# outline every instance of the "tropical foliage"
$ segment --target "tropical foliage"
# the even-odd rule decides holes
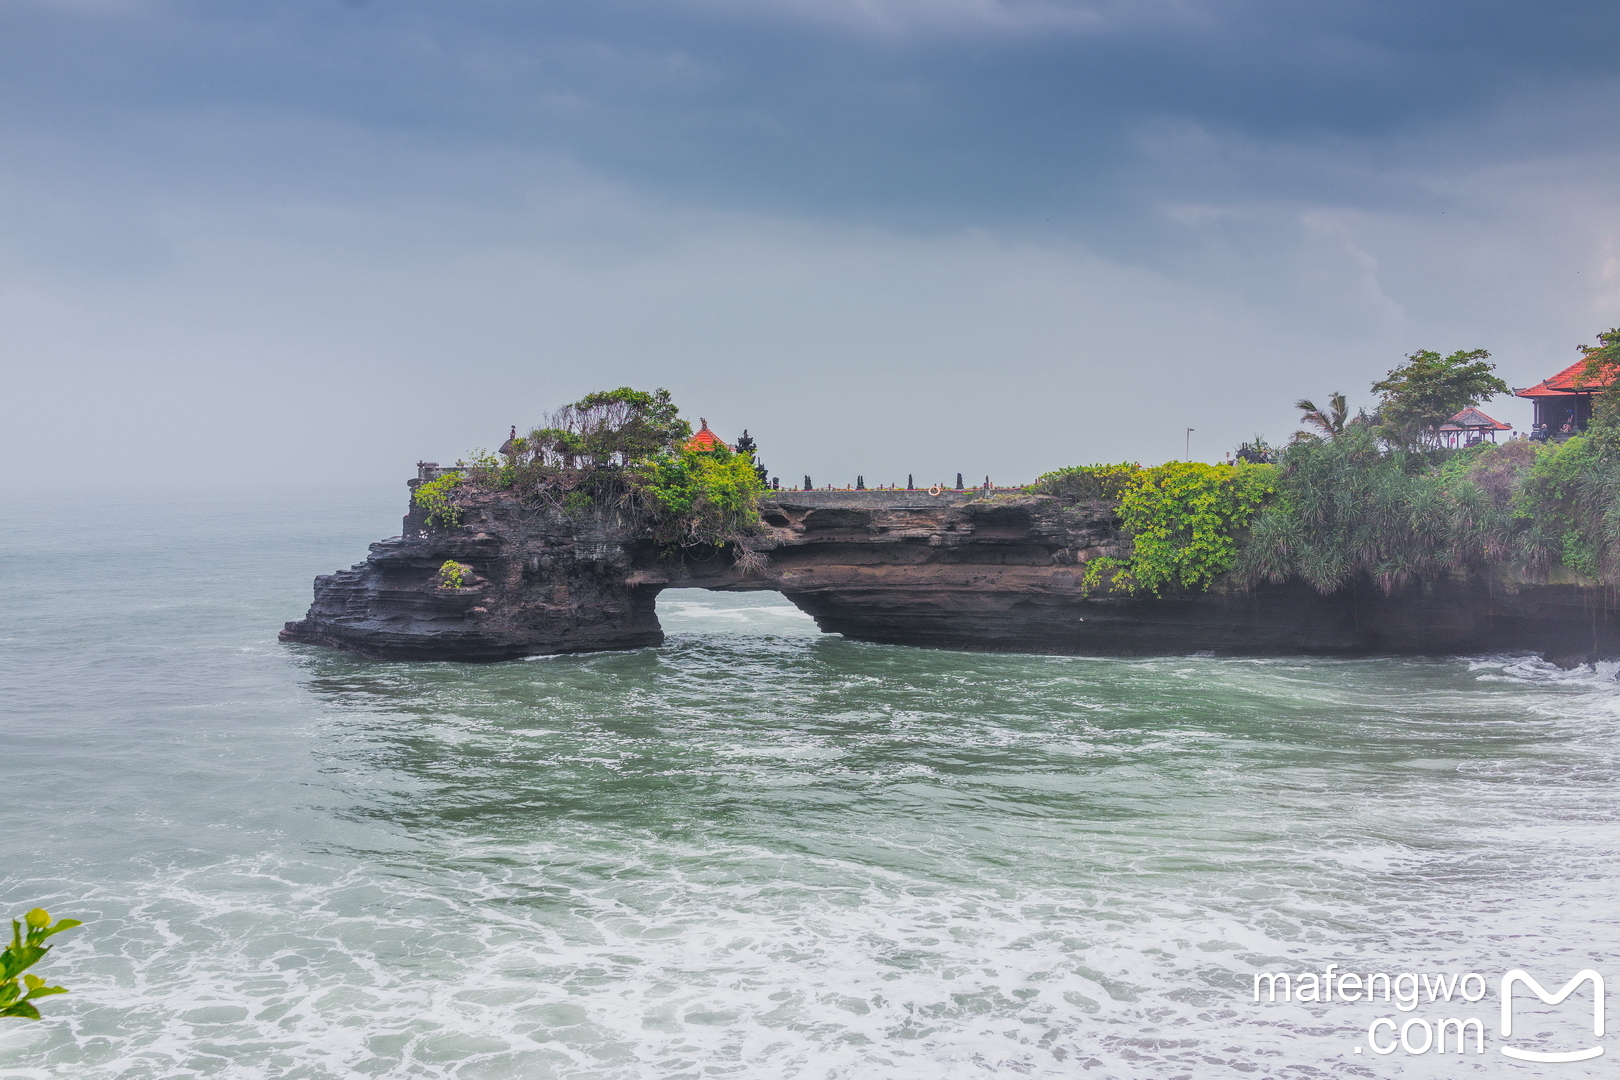
[[[462,480],[462,474],[458,472],[448,472],[435,479],[418,484],[413,494],[413,502],[426,512],[425,521],[430,526],[436,525],[451,527],[460,524],[462,510],[453,497],[454,490]]]
[[[1381,448],[1372,429],[1353,427],[1337,439],[1296,441],[1283,452],[1276,478],[1276,497],[1254,520],[1236,568],[1240,582],[1302,580],[1327,593],[1365,578],[1389,592],[1415,581],[1473,567],[1504,557],[1510,551],[1512,508],[1493,499],[1467,471],[1437,469],[1429,456]],[[1477,463],[1480,453],[1463,452]]]
[[[1228,466],[1175,462],[1145,469],[1134,462],[1077,466],[1046,473],[1027,491],[1072,502],[1115,502],[1129,554],[1089,560],[1085,584],[1148,593],[1206,588],[1222,574],[1238,585],[1301,580],[1326,593],[1362,581],[1390,591],[1439,577],[1513,566],[1538,574],[1560,565],[1587,579],[1620,585],[1620,388],[1599,394],[1587,434],[1543,447],[1524,441],[1447,451],[1439,446],[1438,429],[1454,413],[1508,388],[1494,374],[1484,349],[1451,353],[1417,352],[1372,387],[1380,397],[1376,413],[1351,415],[1344,394],[1295,402],[1306,428],[1281,450],[1257,435]],[[759,529],[757,502],[766,485],[751,437],[705,450],[688,447],[691,430],[663,389],[650,393],[621,388],[587,395],[494,454],[478,453],[454,472],[418,485],[415,497],[431,525],[454,527],[476,491],[504,491],[527,504],[569,514],[616,515],[668,549],[729,545],[738,562],[762,561],[742,542]],[[1582,377],[1606,386],[1620,382],[1620,329],[1611,329],[1580,350],[1588,361]],[[458,564],[445,563],[439,581],[449,585]]]
[[[1173,462],[1136,471],[1122,491],[1118,510],[1133,549],[1128,559],[1102,557],[1088,562],[1085,585],[1092,588],[1106,579],[1113,588],[1161,594],[1164,589],[1202,589],[1236,564],[1241,533],[1274,488],[1273,466],[1242,463],[1231,467],[1189,462]]]
[[[1515,497],[1514,506],[1523,527],[1516,539],[1515,555],[1529,568],[1540,569],[1559,563],[1583,577],[1620,585],[1620,455],[1613,450],[1620,437],[1612,421],[1594,424],[1589,435],[1574,437],[1560,444],[1539,447]]]
[[[1588,433],[1542,446],[1525,440],[1446,451],[1434,448],[1432,434],[1442,418],[1505,387],[1492,375],[1483,350],[1442,357],[1421,352],[1374,387],[1385,394],[1375,423],[1349,422],[1330,437],[1298,440],[1282,454],[1276,497],[1255,519],[1237,568],[1239,580],[1251,582],[1301,579],[1325,592],[1365,579],[1388,591],[1448,574],[1480,573],[1497,566],[1538,574],[1560,565],[1588,580],[1620,585],[1620,391],[1606,390],[1598,396]],[[1583,376],[1604,386],[1620,375],[1620,330],[1609,330],[1580,351],[1589,359]]]
[[[595,392],[547,416],[545,425],[532,431],[515,451],[535,463],[573,469],[632,465],[692,437],[691,425],[681,419],[668,391],[662,388],[650,393],[622,387],[615,390]]]
[[[1583,384],[1598,386],[1612,386],[1620,375],[1620,328],[1612,328],[1597,335],[1599,342],[1595,345],[1583,345],[1576,347],[1586,360],[1578,381]]]
[[[655,508],[651,521],[655,537],[666,546],[677,547],[705,544],[718,545],[756,530],[759,520],[757,501],[765,489],[751,456],[732,452],[722,444],[709,451],[680,448],[663,451],[644,460],[637,468],[637,481]]]
[[[1278,452],[1277,448],[1268,443],[1263,435],[1257,433],[1251,441],[1241,443],[1234,453],[1234,459],[1252,464],[1274,464]]]
[[[1414,450],[1438,446],[1438,428],[1461,409],[1476,405],[1494,395],[1508,393],[1509,387],[1495,375],[1486,350],[1459,351],[1442,358],[1438,352],[1423,350],[1409,355],[1407,363],[1390,371],[1385,378],[1371,385],[1374,392],[1381,395],[1377,418],[1382,439],[1392,447]]]
[[[646,392],[624,387],[591,394],[549,415],[542,426],[508,440],[498,455],[481,452],[458,464],[458,470],[417,486],[415,499],[428,513],[429,525],[454,526],[460,523],[465,501],[479,491],[505,491],[524,503],[569,515],[602,514],[644,529],[664,547],[734,544],[759,529],[757,501],[765,489],[764,477],[754,460],[752,438],[743,454],[721,444],[710,450],[688,449],[692,426],[681,419],[667,389]]]
[[[1308,399],[1298,399],[1294,407],[1302,411],[1301,422],[1317,429],[1314,434],[1318,437],[1335,438],[1344,434],[1348,418],[1348,404],[1344,394],[1336,392],[1330,396],[1328,409],[1324,410]],[[1295,437],[1312,436],[1312,432],[1298,431]]]
[[[27,912],[22,920],[12,919],[13,934],[10,945],[0,953],[0,1017],[22,1018],[37,1020],[42,1017],[33,1002],[44,997],[69,992],[64,987],[46,985],[45,980],[26,971],[47,956],[53,947],[43,943],[55,934],[83,925],[79,920],[63,919],[53,923],[47,911],[36,908]]]
[[[1487,352],[1476,350],[1449,355],[1419,351],[1373,387],[1381,395],[1378,413],[1351,415],[1344,394],[1334,393],[1323,408],[1307,398],[1296,401],[1306,428],[1279,451],[1258,438],[1240,448],[1234,467],[1172,463],[1148,469],[1126,466],[1082,466],[1045,474],[1031,490],[1074,500],[1116,498],[1130,555],[1088,561],[1085,583],[1153,593],[1206,587],[1223,573],[1238,587],[1299,579],[1326,593],[1363,582],[1390,592],[1449,575],[1471,575],[1513,567],[1538,574],[1560,566],[1587,580],[1620,585],[1620,388],[1599,395],[1588,432],[1558,444],[1540,445],[1523,440],[1451,450],[1438,447],[1438,426],[1459,410],[1507,388],[1492,372]],[[1599,335],[1597,345],[1582,347],[1588,380],[1608,387],[1620,382],[1619,328]]]
[[[1142,466],[1136,463],[1119,463],[1068,467],[1042,474],[1028,490],[1032,493],[1050,495],[1070,501],[1118,500]]]

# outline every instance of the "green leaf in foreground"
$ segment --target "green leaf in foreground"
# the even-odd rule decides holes
[[[26,913],[22,920],[12,920],[13,933],[10,945],[0,955],[0,1018],[8,1017],[38,1020],[42,1017],[32,1002],[40,998],[69,992],[64,987],[46,985],[45,980],[26,971],[46,956],[53,946],[42,944],[53,935],[82,925],[80,920],[62,919],[53,924],[47,910],[36,908]]]

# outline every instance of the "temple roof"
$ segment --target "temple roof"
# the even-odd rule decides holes
[[[1577,385],[1577,381],[1586,362],[1583,358],[1551,377],[1531,387],[1513,390],[1515,396],[1524,397],[1557,396],[1585,393],[1595,393],[1604,390],[1607,384],[1593,381],[1582,385]]]
[[[700,418],[701,427],[699,431],[689,439],[685,445],[685,449],[693,451],[709,451],[726,445],[710,429],[705,419]]]
[[[1472,406],[1462,410],[1449,419],[1440,429],[1441,431],[1454,430],[1510,430],[1510,425],[1495,420]]]

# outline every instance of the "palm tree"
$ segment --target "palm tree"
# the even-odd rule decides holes
[[[1337,438],[1343,435],[1348,417],[1348,409],[1345,395],[1335,392],[1329,398],[1330,409],[1325,411],[1308,399],[1299,399],[1294,407],[1303,411],[1301,421],[1316,428],[1327,438]],[[1317,437],[1308,432],[1296,432],[1296,436]]]

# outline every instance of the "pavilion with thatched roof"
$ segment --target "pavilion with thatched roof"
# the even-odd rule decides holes
[[[1491,442],[1496,442],[1496,432],[1510,430],[1511,426],[1491,418],[1475,407],[1471,406],[1457,413],[1437,430],[1444,444],[1451,447],[1470,446],[1483,442],[1488,435]]]

